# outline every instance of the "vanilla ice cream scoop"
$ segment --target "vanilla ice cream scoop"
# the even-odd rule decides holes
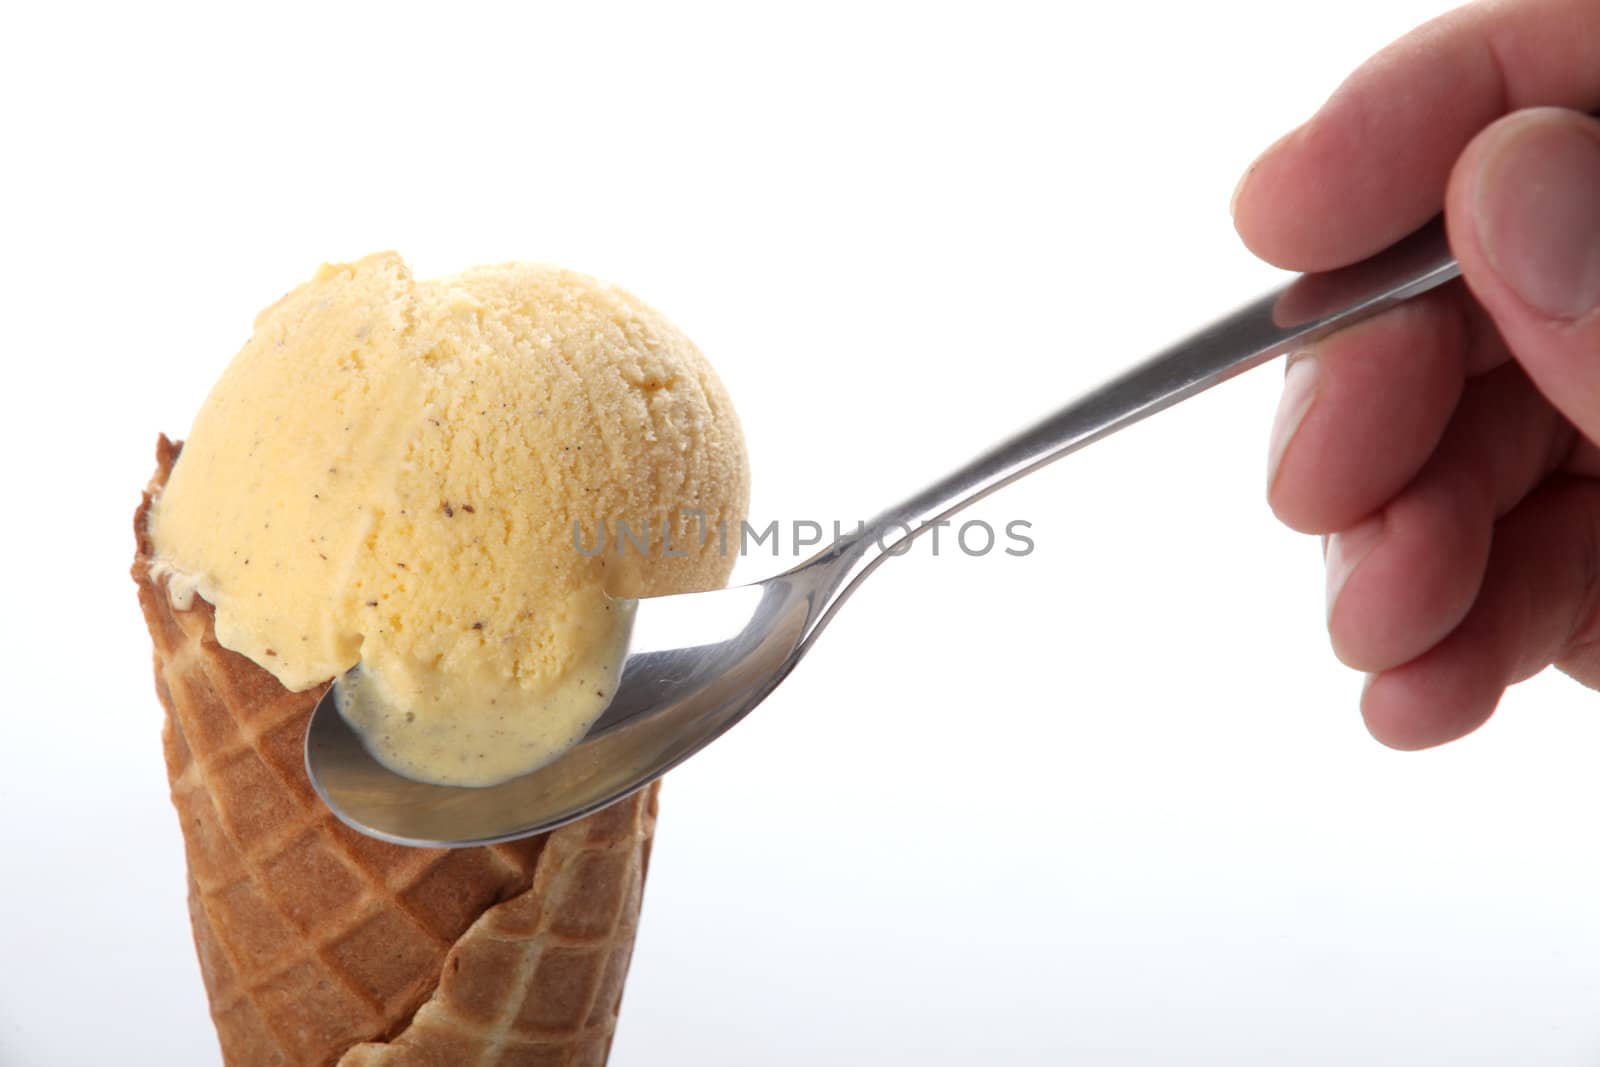
[[[569,271],[517,264],[480,268],[436,281],[417,281],[392,252],[324,269],[266,311],[207,399],[149,521],[159,569],[178,605],[197,593],[215,606],[217,639],[298,690],[324,683],[361,663],[349,713],[376,755],[404,774],[446,784],[489,784],[546,762],[579,738],[603,709],[627,640],[628,598],[721,587],[735,561],[704,531],[743,520],[748,497],[748,467],[737,417],[713,370],[683,333],[630,294]],[[641,539],[614,537],[623,523]]]

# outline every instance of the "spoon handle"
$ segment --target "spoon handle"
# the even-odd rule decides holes
[[[1360,263],[1329,272],[1303,275],[1159,353],[984,454],[794,569],[822,576],[825,608],[817,613],[808,640],[824,625],[836,607],[884,557],[904,553],[910,540],[992,492],[1072,452],[1260,364],[1444,284],[1461,273],[1446,240],[1441,216],[1400,242]]]

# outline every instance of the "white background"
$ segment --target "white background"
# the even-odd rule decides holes
[[[1226,203],[1252,155],[1309,113],[1360,58],[1445,6],[1429,0],[1317,4],[1223,0],[1208,4],[592,7],[571,4],[417,10],[35,5],[0,24],[0,287],[4,319],[8,706],[0,748],[0,1064],[217,1063],[186,919],[180,834],[166,795],[147,642],[128,576],[131,516],[159,430],[179,436],[259,309],[330,261],[393,246],[424,276],[515,257],[557,262],[620,281],[677,320],[718,366],[743,416],[754,466],[756,519],[858,519],[1278,279],[1233,237]],[[880,570],[767,705],[670,779],[614,1065],[1015,1064],[1586,1064],[1600,1059],[1600,885],[1597,697],[1558,676],[1521,686],[1480,734],[1436,752],[1398,755],[1369,740],[1355,711],[1359,680],[1326,650],[1318,544],[1277,527],[1263,502],[1265,440],[1280,373],[1268,367],[1076,456],[985,502],[974,517],[1031,520],[1038,551],[1024,559],[917,552]],[[744,578],[777,569],[769,558],[743,561]]]

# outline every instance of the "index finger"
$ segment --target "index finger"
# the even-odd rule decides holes
[[[1600,0],[1487,0],[1443,14],[1389,45],[1355,70],[1310,120],[1267,150],[1247,171],[1234,200],[1235,226],[1251,252],[1281,267],[1302,271],[1330,269],[1373,254],[1416,228],[1441,210],[1447,179],[1458,156],[1478,131],[1504,114],[1527,107],[1547,105],[1589,110],[1600,102]]]

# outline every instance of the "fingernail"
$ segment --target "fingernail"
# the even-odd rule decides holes
[[[1310,408],[1315,394],[1318,361],[1312,349],[1288,356],[1283,389],[1269,438],[1268,473],[1267,481],[1269,493],[1276,480],[1284,455]]]
[[[1350,578],[1362,562],[1378,544],[1383,535],[1383,517],[1378,515],[1365,520],[1348,530],[1333,534],[1328,540],[1325,560],[1326,574],[1326,617],[1331,620],[1340,594]]]
[[[1228,210],[1231,218],[1236,216],[1238,204],[1246,184],[1258,166],[1259,161],[1250,165],[1241,176],[1236,184],[1230,197]]]
[[[1526,302],[1552,319],[1578,319],[1600,303],[1600,141],[1571,121],[1540,118],[1506,132],[1481,166],[1473,208],[1486,256],[1503,281]]]
[[[1246,169],[1238,181],[1230,197],[1229,206],[1230,218],[1236,215],[1237,207],[1246,186],[1266,160],[1305,127],[1301,126],[1286,132],[1264,150]]]

